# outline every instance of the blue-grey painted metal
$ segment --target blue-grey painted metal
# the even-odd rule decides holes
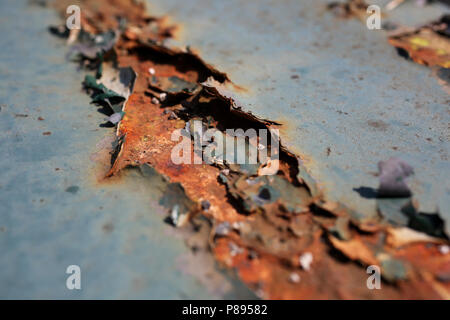
[[[450,172],[448,159],[449,147],[449,97],[432,74],[432,70],[401,58],[389,44],[385,30],[369,30],[364,23],[356,19],[339,19],[325,8],[330,0],[310,1],[280,0],[195,0],[191,1],[167,0],[149,0],[151,13],[158,15],[166,14],[182,26],[179,38],[167,44],[177,46],[190,46],[207,62],[228,75],[236,85],[244,87],[247,91],[236,91],[231,94],[242,108],[262,118],[278,121],[283,124],[281,135],[282,143],[292,151],[304,157],[306,166],[329,200],[338,201],[369,216],[376,214],[376,200],[362,197],[352,189],[363,187],[378,188],[378,182],[375,176],[378,161],[394,157],[402,158],[412,165],[416,173],[409,183],[423,212],[439,212],[447,221],[447,232],[450,232]],[[390,21],[410,26],[417,26],[439,18],[448,8],[437,4],[420,9],[414,6],[415,1],[408,1],[382,18],[382,22]],[[366,1],[372,4],[386,5],[387,1]]]
[[[90,102],[90,98],[81,91],[83,72],[76,71],[76,65],[65,61],[66,48],[64,42],[51,36],[46,29],[51,24],[57,24],[61,21],[52,10],[28,5],[28,0],[14,1],[0,1],[1,50],[0,55],[0,224],[0,298],[63,299],[82,298],[123,298],[196,299],[253,297],[246,289],[236,287],[234,282],[213,269],[213,279],[219,279],[219,284],[206,281],[201,271],[211,272],[211,266],[205,266],[203,261],[194,262],[196,271],[194,277],[187,271],[186,254],[189,262],[189,253],[181,238],[175,237],[171,227],[164,223],[165,209],[158,204],[162,191],[160,179],[149,181],[132,172],[113,183],[98,183],[96,175],[98,171],[97,164],[92,160],[102,141],[114,134],[114,129],[98,127],[105,119]],[[81,290],[67,290],[66,285],[66,267],[78,264],[81,268]]]
[[[0,55],[0,229],[0,298],[217,298],[226,294],[215,285],[206,283],[180,269],[179,257],[187,252],[182,240],[174,237],[170,227],[163,224],[164,209],[157,204],[161,194],[160,181],[148,181],[131,174],[116,183],[98,184],[95,175],[97,163],[91,160],[99,142],[112,134],[112,130],[98,127],[105,117],[89,104],[89,98],[79,90],[83,75],[64,60],[66,49],[63,43],[47,34],[47,25],[60,22],[51,10],[30,6],[23,1],[0,1],[1,48]],[[306,165],[329,199],[339,201],[368,215],[375,214],[375,200],[363,198],[352,189],[363,186],[377,188],[377,179],[373,175],[378,161],[394,156],[403,158],[414,167],[416,173],[410,184],[422,210],[429,212],[438,210],[450,221],[448,150],[449,98],[429,69],[400,58],[388,43],[384,31],[369,31],[360,21],[338,19],[324,8],[329,1],[209,0],[151,0],[151,14],[167,14],[183,26],[181,38],[168,44],[180,46],[189,45],[200,52],[202,58],[230,76],[233,82],[247,90],[232,93],[242,107],[258,116],[283,123],[282,142],[292,151],[303,156]],[[436,18],[447,9],[437,4],[417,11],[410,0],[384,19],[411,25],[419,25]],[[82,269],[82,291],[66,290],[66,266],[77,263]],[[229,297],[242,297],[249,293],[241,289],[230,289]],[[202,262],[198,262],[197,269],[203,269]]]

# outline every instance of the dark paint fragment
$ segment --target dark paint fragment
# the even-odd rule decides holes
[[[424,233],[434,237],[448,239],[448,237],[445,232],[445,226],[444,221],[440,218],[438,213],[427,213],[419,212],[410,198],[396,198],[391,199],[381,199],[377,200],[377,204],[380,214],[384,217],[386,221],[395,226],[402,227],[407,227]]]
[[[106,32],[94,35],[87,32],[81,29],[78,35],[77,42],[71,46],[69,54],[75,53],[79,54],[84,58],[94,60],[98,58],[107,52],[111,50],[116,42],[120,32],[114,30],[110,30]]]
[[[76,194],[79,190],[80,188],[77,186],[71,186],[67,188],[66,187],[65,191],[72,194]]]
[[[386,161],[380,161],[378,165],[379,171],[379,175],[380,185],[378,191],[378,197],[407,197],[411,196],[411,192],[409,188],[406,183],[406,178],[414,173],[413,168],[403,160],[396,158],[391,158]]]

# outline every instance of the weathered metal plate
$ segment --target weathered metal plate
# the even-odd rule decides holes
[[[447,221],[447,233],[450,229],[450,173],[448,160],[449,144],[449,97],[428,68],[415,64],[400,57],[388,42],[386,32],[382,30],[368,30],[364,24],[355,19],[344,20],[336,17],[325,8],[332,1],[284,1],[196,0],[182,3],[176,0],[154,0],[148,2],[152,15],[167,15],[182,26],[177,40],[170,40],[167,44],[179,47],[189,46],[217,69],[226,73],[235,84],[246,89],[231,93],[239,105],[256,116],[282,123],[282,143],[304,159],[304,163],[329,200],[338,201],[370,217],[376,213],[376,201],[353,190],[361,187],[378,188],[378,180],[374,175],[377,171],[377,162],[394,156],[402,158],[414,167],[415,175],[409,183],[422,212],[439,212]],[[419,9],[410,0],[382,19],[410,26],[417,26],[439,18],[448,8],[438,4]],[[388,1],[366,1],[385,5]]]
[[[64,43],[47,32],[49,24],[57,24],[61,21],[52,10],[31,6],[24,1],[1,1],[0,6],[1,45],[0,60],[0,145],[2,152],[0,161],[0,298],[5,299],[96,299],[122,298],[127,299],[169,299],[254,298],[253,294],[234,280],[218,271],[212,258],[194,256],[183,243],[183,237],[177,236],[172,227],[163,222],[167,211],[158,203],[164,192],[165,182],[157,175],[148,180],[132,170],[119,179],[102,183],[97,180],[109,166],[98,159],[108,159],[115,129],[98,127],[106,117],[90,104],[90,98],[80,90],[84,74],[77,71],[75,64],[69,63],[64,59],[67,49]],[[71,290],[66,289],[66,268],[70,265],[80,265],[82,274],[82,290]]]
[[[167,196],[168,183],[152,169],[142,176],[137,169],[118,172],[132,161],[138,166],[132,142],[127,145],[130,157],[120,157],[111,170],[108,179],[103,179],[110,166],[110,153],[114,134],[112,129],[97,127],[105,117],[90,106],[86,95],[77,93],[83,75],[63,59],[65,47],[46,33],[47,25],[58,22],[50,12],[18,2],[2,6],[2,24],[9,33],[2,37],[3,47],[10,49],[0,55],[2,74],[0,124],[4,129],[0,142],[7,154],[0,162],[0,234],[1,258],[0,296],[8,298],[146,298],[249,297],[249,293],[218,272],[209,251],[197,253],[196,239],[181,229],[176,233],[163,222],[165,209],[160,204],[163,196],[172,207],[177,196]],[[410,184],[423,212],[437,211],[448,218],[448,97],[431,70],[402,59],[388,43],[385,31],[369,31],[359,21],[339,19],[326,10],[327,2],[207,1],[180,2],[155,0],[149,4],[160,8],[150,14],[168,14],[184,27],[177,41],[170,43],[199,51],[202,59],[228,75],[235,85],[229,93],[241,108],[259,117],[281,123],[282,143],[299,156],[329,201],[336,200],[367,216],[375,216],[375,199],[362,191],[377,188],[376,163],[392,156],[401,157],[415,167],[416,175]],[[249,231],[243,229],[229,236],[253,246],[254,229],[263,242],[275,244],[266,248],[277,257],[294,262],[288,271],[273,263],[264,273],[264,256],[254,259],[256,252],[243,250],[229,239],[218,239],[213,251],[221,263],[235,268],[243,281],[252,285],[261,297],[305,297],[312,293],[291,288],[289,270],[308,269],[296,258],[304,237],[298,237],[284,246],[284,238],[278,247],[269,230],[284,226],[284,220],[255,215]],[[303,287],[323,291],[315,280],[346,274],[364,285],[366,274],[355,265],[341,264],[325,254],[324,239],[305,215],[291,226],[301,235],[306,228],[314,244],[314,276],[302,278]],[[127,116],[118,128],[135,130],[135,144],[149,132],[154,144],[161,144],[157,123],[165,123],[162,112],[144,92],[142,80],[126,110]],[[188,202],[199,201],[211,194],[225,198],[224,190],[217,187],[216,168],[208,167],[210,171],[197,183],[205,169],[191,168],[183,180]],[[356,235],[352,240],[329,237],[332,245],[351,259],[368,264],[392,262],[366,253],[365,246],[378,239]],[[439,16],[444,7],[435,6],[419,11],[405,4],[387,19],[408,24],[422,24]],[[83,271],[83,291],[74,293],[65,288],[65,268],[70,264],[79,264]],[[148,157],[147,162],[176,181],[180,170]],[[121,62],[144,75],[150,69],[138,59],[124,56],[121,51]],[[395,264],[383,267],[386,279],[404,279],[406,271]],[[213,219],[236,214],[228,202]],[[288,182],[285,197],[295,206],[301,193],[290,193]],[[193,242],[193,256],[182,243],[183,238]],[[25,25],[17,23],[25,12],[32,16]],[[245,195],[248,186],[241,184],[234,196]],[[436,260],[431,269],[444,272],[442,265]],[[355,295],[368,297],[363,285]],[[112,9],[117,3],[104,4],[98,8]],[[345,238],[345,230],[336,224],[336,231]],[[166,127],[165,135],[175,127],[173,122]],[[339,297],[349,296],[329,289]],[[143,143],[140,151],[161,149],[147,149]],[[322,227],[329,228],[323,216]]]

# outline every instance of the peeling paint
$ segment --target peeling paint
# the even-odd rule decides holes
[[[343,204],[326,201],[313,179],[301,164],[299,157],[282,145],[280,152],[280,169],[276,176],[257,176],[262,163],[256,169],[222,163],[193,165],[175,164],[171,161],[170,152],[177,143],[171,140],[173,130],[185,128],[193,119],[199,119],[208,126],[223,131],[228,128],[267,128],[281,126],[278,122],[260,118],[242,110],[242,106],[225,90],[233,79],[206,63],[196,54],[164,46],[164,39],[172,36],[169,31],[158,31],[158,22],[152,32],[145,29],[149,21],[162,21],[145,15],[142,5],[131,1],[112,2],[104,0],[101,9],[127,13],[128,29],[111,50],[116,54],[104,57],[106,63],[109,58],[121,68],[131,68],[138,75],[132,92],[120,110],[124,115],[117,128],[118,142],[108,177],[118,175],[120,171],[131,166],[139,167],[141,171],[155,170],[170,182],[174,192],[162,200],[168,207],[173,224],[180,227],[200,216],[206,217],[212,226],[209,236],[209,247],[217,260],[225,266],[235,269],[240,279],[263,298],[277,299],[328,298],[444,298],[450,288],[446,282],[437,286],[431,279],[450,273],[449,255],[438,255],[434,246],[428,247],[422,243],[408,242],[400,248],[385,239],[396,226],[379,216],[368,217],[349,209]],[[365,266],[379,263],[384,271],[384,279],[394,285],[381,292],[368,291],[363,288],[354,290],[357,282],[364,283]],[[84,21],[85,29],[94,32],[104,32],[113,25],[113,21],[100,15],[98,7],[83,1],[87,17],[97,17]],[[417,247],[424,256],[432,257],[432,263],[417,258]],[[433,234],[446,244],[446,234]],[[422,237],[423,242],[434,243],[428,238]],[[207,201],[209,205],[207,209],[201,204]]]

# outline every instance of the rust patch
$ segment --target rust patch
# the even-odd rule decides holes
[[[355,17],[361,20],[361,21],[365,21],[367,14],[367,10],[368,4],[363,0],[349,0],[346,2],[332,2],[326,7],[338,17],[347,19],[350,18]]]
[[[205,216],[211,223],[209,247],[217,260],[223,265],[236,271],[240,278],[262,298],[271,299],[418,299],[446,298],[449,294],[450,255],[440,253],[436,241],[423,237],[393,240],[392,226],[380,217],[369,221],[340,204],[323,202],[314,182],[299,165],[299,158],[281,146],[279,172],[273,176],[258,175],[262,167],[245,169],[239,166],[220,163],[208,164],[174,164],[171,159],[171,151],[178,142],[171,139],[172,132],[185,127],[192,119],[198,119],[209,126],[222,131],[233,128],[267,129],[279,125],[240,111],[231,98],[224,97],[216,87],[203,85],[205,81],[213,79],[219,84],[230,83],[228,77],[207,64],[192,52],[168,48],[163,45],[163,40],[172,36],[173,29],[158,19],[146,15],[143,5],[130,0],[81,1],[84,13],[83,26],[87,32],[97,33],[120,27],[114,15],[125,17],[129,23],[105,59],[117,63],[119,67],[131,67],[138,75],[133,92],[127,99],[122,110],[124,115],[117,128],[118,145],[112,159],[112,166],[106,177],[113,177],[126,167],[148,165],[177,185],[194,205],[189,217]],[[367,290],[366,283],[368,275],[365,269],[370,264],[380,264],[383,270],[383,290]],[[58,7],[65,8],[66,1],[59,1]],[[447,239],[440,239],[438,243],[448,243]],[[359,8],[361,1],[352,1]],[[196,156],[192,150],[191,157]]]
[[[389,43],[398,49],[400,54],[410,58],[415,62],[421,64],[431,67],[436,66],[444,68],[450,68],[450,42],[449,38],[450,34],[448,30],[450,30],[450,16],[444,16],[438,21],[419,28],[412,31],[407,31],[402,33],[398,33],[389,37]]]
[[[437,21],[428,24],[418,28],[413,28],[396,26],[393,31],[388,32],[388,40],[391,45],[397,48],[399,55],[412,60],[417,63],[431,67],[435,67],[450,68],[450,15],[444,15]],[[366,11],[368,6],[364,0],[348,0],[345,2],[333,2],[326,7],[337,16],[341,18],[350,18],[355,17],[365,23],[368,16]]]

